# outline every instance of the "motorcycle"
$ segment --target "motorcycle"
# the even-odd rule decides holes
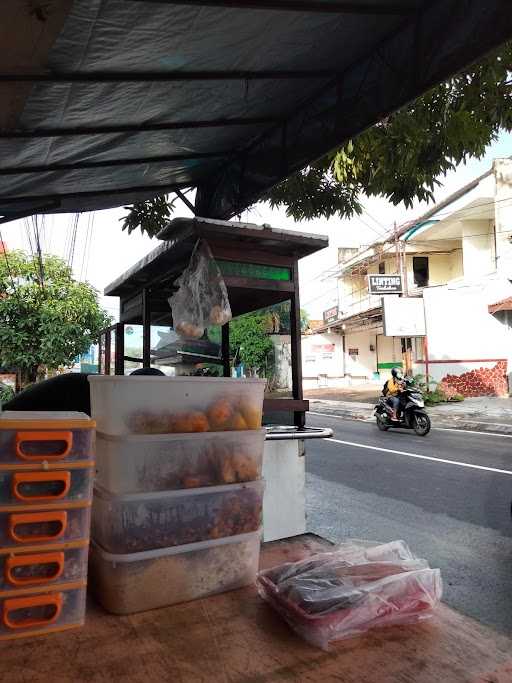
[[[429,417],[425,410],[424,398],[421,392],[414,384],[412,380],[406,379],[404,383],[404,388],[398,396],[400,403],[397,413],[397,420],[391,420],[392,410],[387,401],[387,397],[382,396],[375,408],[374,414],[376,418],[377,425],[380,431],[387,431],[391,428],[398,428],[413,429],[418,436],[426,436],[429,432],[431,428],[431,422]]]

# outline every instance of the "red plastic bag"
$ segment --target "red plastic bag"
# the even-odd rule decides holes
[[[299,562],[289,563],[261,572],[258,577],[258,587],[260,594],[287,622],[298,634],[311,644],[327,649],[330,642],[359,635],[373,628],[391,625],[415,623],[430,616],[440,601],[442,593],[440,570],[430,568],[426,560],[415,558],[403,540],[381,545],[352,542],[339,546],[331,552],[317,554]]]

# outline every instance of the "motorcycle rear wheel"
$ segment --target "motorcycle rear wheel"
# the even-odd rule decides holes
[[[389,430],[389,426],[387,425],[385,421],[385,417],[381,415],[377,415],[376,418],[377,426],[380,431],[387,431]]]
[[[431,428],[431,422],[429,416],[425,413],[416,413],[413,417],[413,428],[416,434],[420,436],[426,436],[430,432]]]

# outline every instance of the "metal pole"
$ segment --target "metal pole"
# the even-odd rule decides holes
[[[142,310],[143,324],[143,368],[149,368],[151,363],[151,315],[149,295],[149,290],[145,287],[142,291],[142,304],[143,312]]]

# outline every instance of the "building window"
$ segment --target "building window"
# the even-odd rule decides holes
[[[380,262],[378,266],[378,273],[382,275],[385,274],[385,262]]]
[[[428,286],[429,280],[429,266],[428,257],[418,257],[414,256],[413,259],[413,265],[414,283],[419,287],[424,287]]]

